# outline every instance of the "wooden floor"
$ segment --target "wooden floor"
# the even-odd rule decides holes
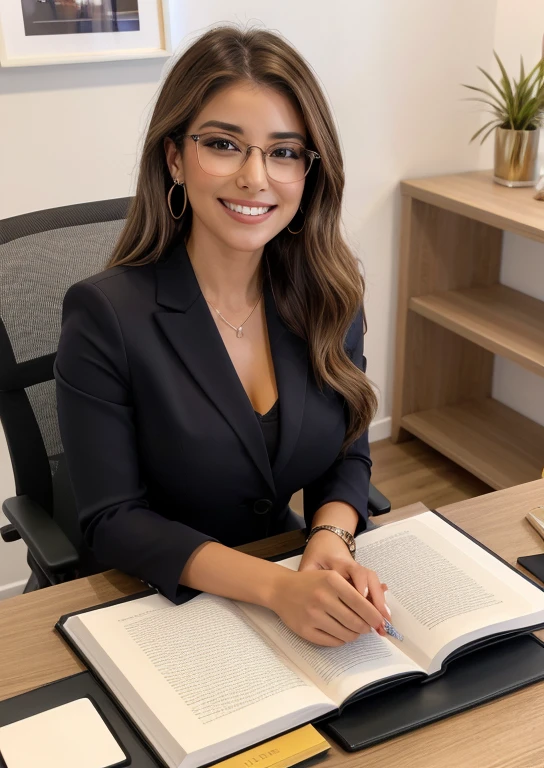
[[[402,443],[393,444],[389,439],[371,443],[372,473],[372,484],[391,501],[393,509],[420,501],[430,508],[434,508],[487,493],[493,489],[418,439],[414,438]],[[302,492],[298,492],[291,500],[291,507],[298,512],[302,513]]]

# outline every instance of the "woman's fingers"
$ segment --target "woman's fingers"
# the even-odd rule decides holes
[[[363,597],[368,598],[369,591],[368,578],[369,571],[355,561],[348,566],[348,570],[351,581],[356,589]]]
[[[355,562],[350,565],[350,577],[355,587],[359,593],[373,604],[384,618],[390,618],[390,614],[386,607],[383,588],[388,586],[381,583],[377,575],[374,571],[367,569]]]
[[[363,597],[355,587],[348,583],[349,582],[340,576],[335,585],[338,595],[342,601],[370,626],[378,631],[383,630],[383,616],[371,602]]]
[[[324,612],[315,628],[333,637],[338,639],[343,643],[351,642],[357,639],[361,633],[348,628],[342,623],[332,616]]]
[[[308,635],[306,639],[313,643],[318,645],[332,647],[336,647],[344,645],[344,641],[341,640],[321,630],[317,629],[313,629]]]
[[[383,617],[389,619],[391,615],[385,601],[384,591],[377,575],[373,570],[368,572],[369,599],[378,610]]]
[[[344,569],[342,574],[335,570],[311,569],[300,571],[289,571],[278,580],[278,587],[272,596],[270,606],[290,629],[311,642],[331,647],[354,641],[362,634],[369,632],[372,627],[381,635],[385,636],[384,617],[370,599],[376,589],[382,592],[381,584],[375,573],[368,570],[369,599],[365,599],[351,582],[347,580],[351,572],[361,585],[360,575],[348,564],[349,568]]]
[[[368,633],[371,628],[369,624],[354,611],[349,607],[340,599],[336,596],[326,608],[327,613],[349,631],[355,633],[356,636]]]

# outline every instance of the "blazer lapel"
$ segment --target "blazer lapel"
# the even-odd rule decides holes
[[[157,303],[174,311],[155,313],[155,318],[168,340],[199,385],[235,431],[275,495],[275,485],[263,435],[249,399],[238,376],[201,291],[185,247],[183,243],[175,247],[165,261],[159,261],[155,266],[157,282]]]
[[[239,437],[272,491],[276,492],[274,479],[286,465],[294,450],[301,428],[307,380],[307,343],[290,331],[280,318],[269,283],[265,283],[264,296],[267,325],[280,403],[280,441],[277,455],[271,468],[262,431],[249,400],[202,294],[184,244],[180,243],[174,247],[169,256],[155,265],[157,285],[156,303],[173,311],[157,311],[155,317],[163,332],[198,384],[218,409]]]
[[[285,467],[293,452],[300,433],[305,402],[307,379],[308,358],[306,342],[289,330],[282,320],[277,310],[271,287],[267,280],[264,291],[265,307],[269,338],[279,396],[280,436],[279,448],[273,466],[273,473],[276,478]]]

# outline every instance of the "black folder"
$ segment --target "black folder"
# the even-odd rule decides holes
[[[90,672],[81,672],[8,699],[0,701],[0,726],[4,726],[83,697],[90,697],[100,714],[123,749],[129,755],[131,768],[163,768],[164,764],[151,751],[138,732],[103,687]],[[0,755],[0,768],[5,768],[5,763]]]
[[[450,663],[445,674],[428,682],[411,681],[369,696],[346,706],[341,714],[326,721],[321,728],[347,751],[357,751],[444,718],[487,702],[544,679],[544,644],[532,634],[526,634],[511,638],[469,653]]]

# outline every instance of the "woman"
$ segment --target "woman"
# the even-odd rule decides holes
[[[338,646],[373,628],[382,634],[388,613],[378,575],[355,562],[350,551],[353,534],[366,528],[370,466],[367,429],[377,402],[363,370],[363,282],[355,259],[339,234],[344,175],[338,140],[328,107],[309,65],[282,38],[269,32],[223,26],[204,33],[175,63],[162,88],[146,135],[136,194],[107,270],[72,286],[65,296],[62,331],[55,370],[60,428],[87,549],[102,568],[115,567],[141,578],[175,601],[179,585],[269,607],[298,634],[316,644]],[[310,535],[298,573],[236,551],[231,547],[293,528],[290,495],[304,487],[305,522]]]

